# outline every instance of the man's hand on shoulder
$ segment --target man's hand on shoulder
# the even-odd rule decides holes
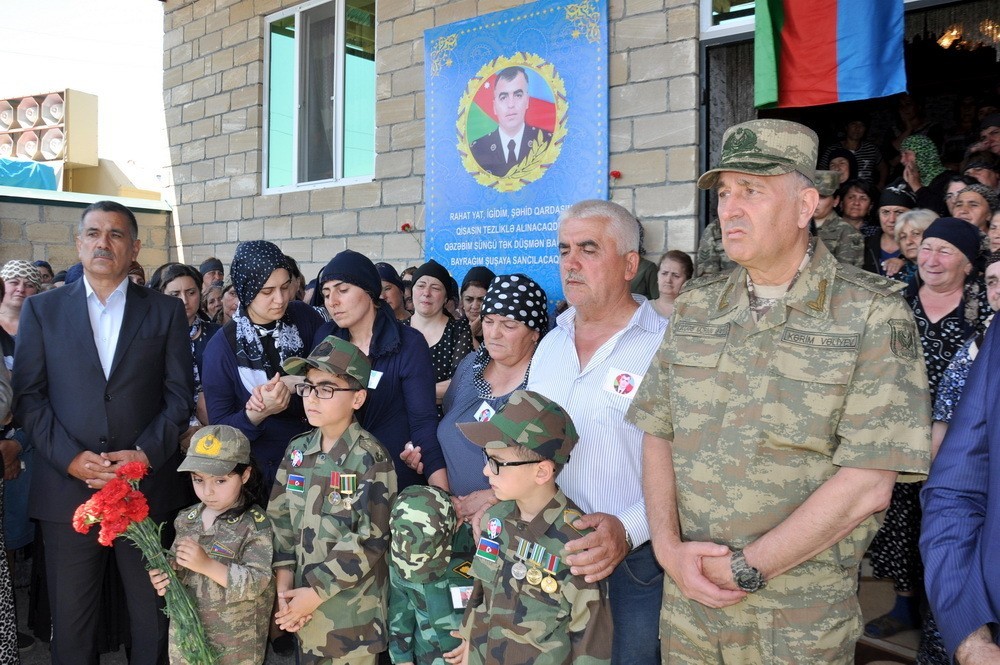
[[[657,559],[666,572],[677,585],[684,596],[709,607],[720,608],[732,605],[743,599],[748,594],[735,588],[732,578],[730,559],[731,552],[726,546],[708,542],[676,542],[672,544],[656,545],[655,550]]]
[[[608,577],[629,552],[625,530],[620,520],[615,516],[604,513],[591,513],[576,520],[572,525],[576,529],[594,529],[591,533],[567,543],[565,549],[572,554],[565,559],[574,575],[582,575],[587,583],[593,583]]]
[[[986,626],[982,626],[967,637],[960,643],[955,653],[955,660],[961,665],[995,665],[1000,663],[1000,648],[992,640],[990,629]]]

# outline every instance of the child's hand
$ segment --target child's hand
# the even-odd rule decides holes
[[[206,570],[206,566],[212,561],[201,546],[190,537],[185,537],[178,541],[176,549],[176,560],[179,565],[192,571],[204,574]]]
[[[443,654],[444,660],[451,665],[467,665],[468,661],[469,642],[463,638],[461,644],[453,650]],[[451,636],[461,639],[461,634],[457,631],[451,631]]]
[[[151,569],[149,572],[150,579],[159,596],[164,596],[166,592],[166,588],[169,584],[170,580],[167,574],[158,569]]]
[[[310,620],[314,611],[319,607],[322,601],[316,592],[310,587],[301,587],[278,594],[279,609],[274,616],[278,627],[288,632],[296,632]]]

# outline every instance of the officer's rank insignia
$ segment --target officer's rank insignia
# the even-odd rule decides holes
[[[293,492],[300,493],[304,493],[305,480],[303,475],[289,474],[286,486],[287,490]]]

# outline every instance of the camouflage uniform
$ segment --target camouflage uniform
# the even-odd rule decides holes
[[[273,552],[271,526],[262,510],[254,506],[238,517],[225,519],[219,516],[210,528],[204,528],[202,518],[203,504],[199,503],[180,513],[175,520],[176,542],[185,537],[194,539],[211,558],[228,566],[227,587],[223,587],[205,575],[181,567],[177,571],[178,578],[195,601],[204,627],[218,655],[217,665],[258,665],[263,662],[266,654],[268,632],[275,591],[271,565]],[[169,636],[169,656],[172,663],[182,663],[176,624],[171,621]]]
[[[448,494],[438,488],[425,486],[412,486],[403,490],[397,498],[390,516],[391,538],[389,565],[390,586],[389,595],[389,654],[394,663],[414,662],[418,665],[444,665],[443,654],[459,646],[460,640],[451,636],[451,631],[459,629],[465,605],[462,598],[468,598],[473,584],[469,569],[474,545],[470,528],[466,524],[456,531],[457,518]]]
[[[823,223],[816,222],[816,236],[820,238],[837,260],[860,268],[863,264],[864,254],[864,238],[856,229],[833,211]],[[836,194],[839,184],[839,172],[817,170],[815,176],[814,181],[819,194],[824,197],[830,197]]]
[[[582,577],[571,574],[568,567],[563,566],[555,577],[559,589],[551,594],[524,579],[518,580],[511,573],[517,536],[545,547],[549,552],[561,555],[564,544],[589,532],[579,532],[568,523],[580,517],[581,511],[559,490],[542,511],[530,522],[522,521],[515,501],[501,502],[489,510],[483,520],[484,525],[494,518],[501,520],[500,555],[494,564],[479,556],[473,558],[472,573],[475,583],[460,633],[470,642],[469,665],[502,663],[506,665],[595,665],[611,662],[612,621],[605,582],[587,583]]]
[[[742,549],[781,523],[842,466],[925,474],[929,463],[929,415],[926,378],[912,314],[895,283],[836,261],[822,243],[816,243],[814,255],[784,298],[756,321],[750,309],[746,270],[690,281],[677,301],[671,324],[626,417],[649,434],[671,440],[680,528],[683,540],[722,543],[734,550]],[[856,589],[859,563],[879,524],[872,515],[837,544],[767,582],[767,586],[729,608],[714,610],[683,598],[672,580],[666,575],[661,630],[664,662],[852,663],[854,644],[862,631]]]
[[[552,482],[554,493],[547,505],[529,522],[523,521],[516,501],[503,501],[489,509],[482,521],[484,526],[470,572],[476,581],[459,631],[469,643],[469,664],[540,665],[596,665],[610,662],[613,626],[606,582],[590,583],[575,575],[562,563],[563,545],[590,532],[580,531],[569,525],[583,514]],[[567,463],[578,436],[569,414],[558,404],[533,391],[515,390],[506,405],[486,422],[459,423],[458,427],[472,442],[487,449],[522,447],[556,464],[556,472]],[[516,574],[518,564],[533,564],[527,556],[517,557],[518,546],[526,543],[538,562],[547,562],[550,568],[532,584],[532,575]]]
[[[267,511],[274,528],[274,568],[294,567],[294,588],[311,587],[323,600],[312,619],[298,632],[302,665],[342,659],[350,663],[385,650],[387,645],[386,604],[388,574],[386,556],[389,543],[389,509],[396,492],[396,478],[393,465],[384,448],[354,420],[328,454],[321,451],[322,433],[317,429],[292,439],[278,472]],[[330,486],[333,472],[357,474],[356,492],[351,502],[340,499],[335,503],[329,498],[340,486]]]
[[[720,221],[715,217],[703,230],[697,251],[695,276],[711,275],[729,272],[737,267],[736,263],[730,260],[723,247]]]

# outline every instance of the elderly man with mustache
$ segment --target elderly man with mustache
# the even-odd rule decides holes
[[[808,230],[820,194],[814,186],[817,136],[805,126],[781,120],[757,120],[731,127],[724,135],[721,164],[699,178],[699,187],[717,189],[723,248],[739,266],[731,272],[693,281],[677,300],[668,332],[626,416],[645,431],[643,483],[655,554],[666,571],[661,630],[664,663],[851,663],[862,625],[856,590],[859,563],[878,526],[877,514],[887,507],[895,481],[917,480],[928,471],[930,445],[927,382],[914,317],[899,292],[903,286],[838,261]]]
[[[607,577],[614,624],[613,663],[651,665],[659,663],[658,620],[662,575],[647,541],[649,531],[642,494],[641,430],[623,419],[667,325],[643,296],[630,294],[630,283],[638,267],[639,223],[619,204],[591,199],[575,204],[560,215],[558,233],[561,278],[565,297],[571,307],[557,318],[557,327],[543,338],[533,358],[528,388],[553,400],[569,412],[581,438],[557,480],[562,490],[588,514],[572,523],[579,529],[594,529],[588,534],[568,543],[566,561],[574,575],[583,575],[588,583]]]

